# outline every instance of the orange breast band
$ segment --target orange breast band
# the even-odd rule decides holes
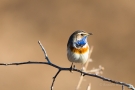
[[[82,54],[86,53],[89,49],[88,45],[87,47],[78,49],[71,46],[70,49],[71,51],[78,54]]]

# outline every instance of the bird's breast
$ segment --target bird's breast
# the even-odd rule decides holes
[[[83,54],[89,51],[89,46],[87,44],[87,46],[80,48],[76,48],[72,46],[70,46],[70,50],[74,53],[79,54]]]

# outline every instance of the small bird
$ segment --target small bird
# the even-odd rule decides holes
[[[92,33],[88,33],[82,30],[78,30],[74,32],[69,38],[67,45],[67,57],[70,62],[72,62],[71,67],[72,68],[73,63],[80,63],[85,64],[87,61],[89,57],[89,46],[87,41],[87,37],[90,35],[92,35]]]

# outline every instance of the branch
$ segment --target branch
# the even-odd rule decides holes
[[[90,90],[91,88],[91,83],[89,83],[87,89],[85,90]]]
[[[61,67],[49,62],[41,62],[30,61],[26,62],[20,62],[16,63],[18,62],[12,63],[0,63],[0,65],[8,66],[11,65],[17,65],[32,64],[45,64],[53,67],[58,69],[58,71],[54,77],[53,76],[53,81],[51,86],[51,90],[53,89],[54,82],[57,76],[58,76],[61,71],[70,71],[71,69],[72,68],[67,68]],[[110,78],[106,78],[102,76],[95,74],[93,74],[87,73],[81,70],[74,68],[73,67],[73,71],[77,72],[81,74],[83,74],[83,76],[90,76],[98,78],[104,81],[106,81],[116,84],[120,85],[125,86],[133,90],[135,90],[134,86],[133,85],[122,82],[117,81],[109,79]],[[44,48],[40,42],[39,40],[38,44],[39,43],[45,55],[45,58],[49,60],[46,61],[50,61],[47,56],[46,52]]]
[[[100,75],[96,75],[96,74],[90,74],[90,73],[83,72],[83,71],[75,68],[73,68],[73,71],[75,71],[75,72],[79,72],[80,74],[82,73],[83,74],[83,76],[92,76],[92,77],[96,77],[96,78],[102,79],[103,81],[107,81],[115,84],[122,85],[127,87],[130,88],[130,89],[135,90],[134,86],[130,84],[124,83],[124,82],[119,82],[119,81],[112,80],[108,78],[105,78],[106,77],[100,76]],[[59,73],[57,72],[58,74],[57,75],[62,71],[70,71],[70,68],[63,68],[63,67],[58,66],[52,63],[51,64],[47,62],[35,62],[35,61],[28,61],[28,62],[8,63],[6,64],[6,63],[0,63],[0,65],[10,66],[9,65],[23,65],[23,64],[46,64],[56,68],[59,70],[60,70]],[[56,76],[56,75],[55,75]],[[56,78],[56,77],[55,78]]]
[[[85,71],[88,73],[89,73],[102,74],[103,72],[102,71],[104,70],[104,66],[103,68],[100,64],[98,68],[94,68],[90,70]]]
[[[48,57],[45,49],[41,43],[40,42],[39,40],[38,42],[41,48],[44,53],[45,59],[49,62],[47,63],[51,63]]]
[[[61,71],[60,68],[54,77],[53,76],[53,81],[51,86],[51,90],[53,90],[53,86],[56,78],[60,72]]]

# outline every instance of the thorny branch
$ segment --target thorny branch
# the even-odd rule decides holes
[[[61,71],[70,71],[71,68],[67,68],[61,67],[49,62],[41,62],[30,61],[26,62],[20,62],[16,63],[18,62],[12,63],[0,63],[0,65],[4,65],[7,66],[12,65],[16,65],[31,64],[45,64],[49,65],[58,69],[58,71],[54,77],[53,76],[53,81],[51,86],[51,90],[53,89],[53,86],[56,78],[59,74]],[[98,78],[104,80],[102,81],[107,81],[112,83],[120,85],[125,86],[132,90],[135,90],[134,86],[133,85],[122,82],[117,81],[113,80],[110,79],[96,74],[91,74],[78,69],[73,68],[73,71],[78,72],[83,74],[83,76],[90,76]],[[50,61],[47,56],[47,54],[44,48],[40,42],[39,40],[38,42],[42,49],[45,55],[45,58],[48,60],[46,61]]]

